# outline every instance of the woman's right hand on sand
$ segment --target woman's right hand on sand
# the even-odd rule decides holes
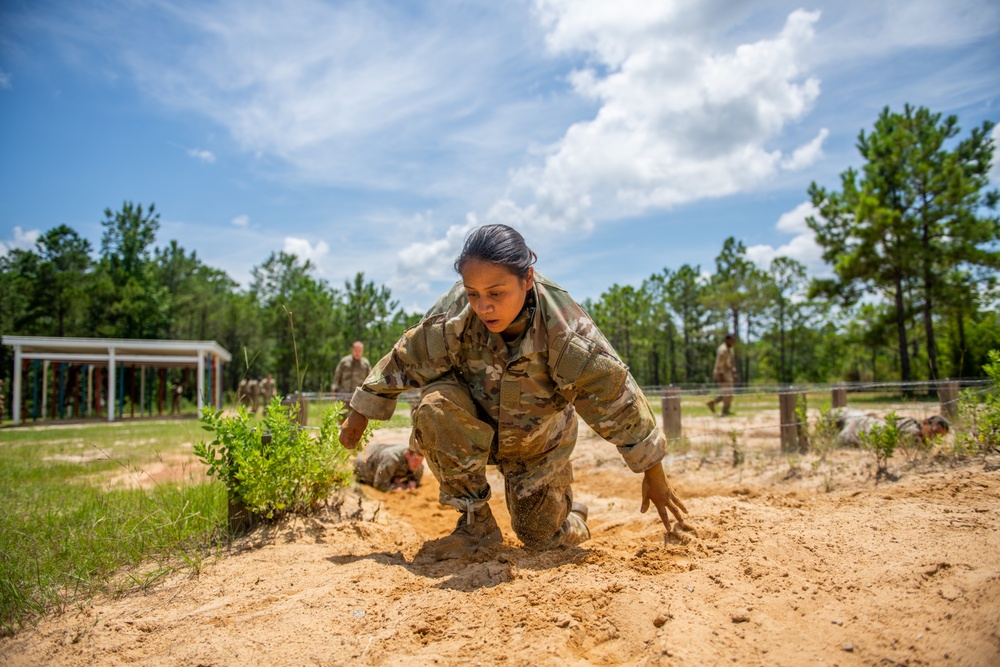
[[[364,415],[352,409],[347,418],[342,425],[340,431],[340,443],[347,449],[355,449],[359,443],[364,432],[368,424],[368,418]]]

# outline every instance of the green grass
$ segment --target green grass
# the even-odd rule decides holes
[[[391,420],[380,422],[380,428],[393,428],[404,427],[409,428],[412,424],[410,415],[411,407],[408,402],[400,400],[397,403],[396,409]],[[319,428],[321,422],[322,414],[331,406],[332,402],[328,401],[315,401],[309,403],[308,410],[308,425]]]
[[[62,609],[98,593],[114,594],[146,587],[180,567],[198,570],[211,547],[226,536],[226,495],[221,483],[159,484],[150,489],[102,489],[102,482],[121,471],[136,471],[166,454],[191,453],[191,443],[201,439],[204,433],[195,421],[168,422],[134,422],[4,430],[0,436],[0,548],[0,635],[13,634],[45,612]]]

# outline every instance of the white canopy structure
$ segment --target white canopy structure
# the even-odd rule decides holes
[[[140,414],[145,403],[145,372],[147,368],[161,369],[161,385],[163,368],[195,368],[197,405],[200,411],[206,402],[221,408],[223,386],[222,379],[223,364],[231,360],[231,354],[214,341],[154,340],[2,336],[2,344],[12,346],[14,353],[12,407],[13,425],[19,425],[22,420],[22,382],[30,362],[44,363],[43,380],[47,380],[49,364],[76,366],[78,383],[85,386],[86,395],[100,397],[102,370],[106,376],[107,421],[114,421],[116,412],[121,412],[124,401],[122,384],[118,385],[116,395],[116,379],[127,366],[141,373],[140,389],[143,393],[140,403]],[[48,393],[44,388],[41,393],[43,402]],[[118,398],[118,410],[113,409]],[[95,410],[100,411],[99,400]]]

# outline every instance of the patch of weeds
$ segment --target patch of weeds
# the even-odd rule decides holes
[[[862,448],[872,453],[876,463],[876,485],[880,479],[896,480],[888,471],[888,460],[893,457],[896,448],[901,443],[901,434],[898,428],[898,415],[893,411],[884,416],[884,424],[874,424],[868,431],[860,433],[861,444]]]
[[[784,478],[786,480],[797,479],[802,476],[801,463],[801,457],[797,454],[791,454],[785,458],[789,467]]]
[[[830,403],[824,403],[820,410],[820,415],[813,427],[810,434],[810,438],[813,452],[819,456],[820,460],[825,461],[827,456],[836,447],[836,437],[839,432],[836,419],[839,410],[831,407]]]
[[[196,444],[193,451],[208,467],[207,474],[223,481],[232,505],[243,506],[256,518],[275,519],[287,513],[307,514],[318,507],[319,503],[351,482],[353,472],[348,451],[339,442],[341,403],[335,402],[323,415],[318,437],[314,437],[297,423],[297,406],[283,406],[277,397],[266,407],[264,419],[259,423],[241,406],[234,417],[224,417],[222,411],[203,410],[200,421],[204,430],[214,433],[214,439]],[[360,447],[364,447],[378,423],[370,422],[361,440]]]
[[[954,440],[953,455],[958,458],[985,456],[991,452],[1000,451],[1000,380],[1000,351],[993,350],[988,353],[990,361],[982,369],[993,382],[992,392],[987,393],[975,393],[968,391],[963,392],[959,402],[959,423]]]

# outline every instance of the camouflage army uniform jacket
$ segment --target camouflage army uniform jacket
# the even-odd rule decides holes
[[[468,386],[472,397],[497,430],[494,459],[510,461],[543,461],[558,450],[564,453],[575,445],[577,414],[602,437],[615,445],[632,471],[642,472],[659,462],[665,454],[665,439],[642,392],[607,340],[582,308],[562,288],[537,273],[526,310],[531,320],[523,335],[509,347],[498,334],[490,332],[469,306],[463,285],[460,281],[434,305],[422,321],[407,331],[355,392],[350,407],[370,418],[384,420],[392,416],[397,398],[402,391],[452,377]],[[540,478],[526,486],[542,484],[545,473],[540,471]]]
[[[423,468],[419,468],[415,471],[410,470],[405,455],[407,445],[398,445],[377,443],[368,446],[365,450],[364,455],[356,458],[355,465],[355,474],[358,481],[372,486],[381,491],[388,491],[392,486],[394,480],[416,481],[419,485],[422,478]]]
[[[716,359],[713,374],[716,380],[720,382],[734,382],[736,375],[735,359],[731,348],[724,342],[717,348]]]
[[[847,408],[842,408],[833,413],[833,418],[836,426],[839,430],[835,440],[838,445],[860,447],[864,436],[871,431],[874,426],[884,426],[885,421],[872,413],[866,413],[859,410]],[[921,423],[912,417],[897,417],[896,427],[900,436],[914,445],[922,441]]]
[[[340,360],[335,370],[333,385],[333,391],[337,393],[350,394],[364,382],[371,369],[371,365],[367,358],[354,359],[353,355],[347,355]],[[343,400],[347,399],[346,395]]]

